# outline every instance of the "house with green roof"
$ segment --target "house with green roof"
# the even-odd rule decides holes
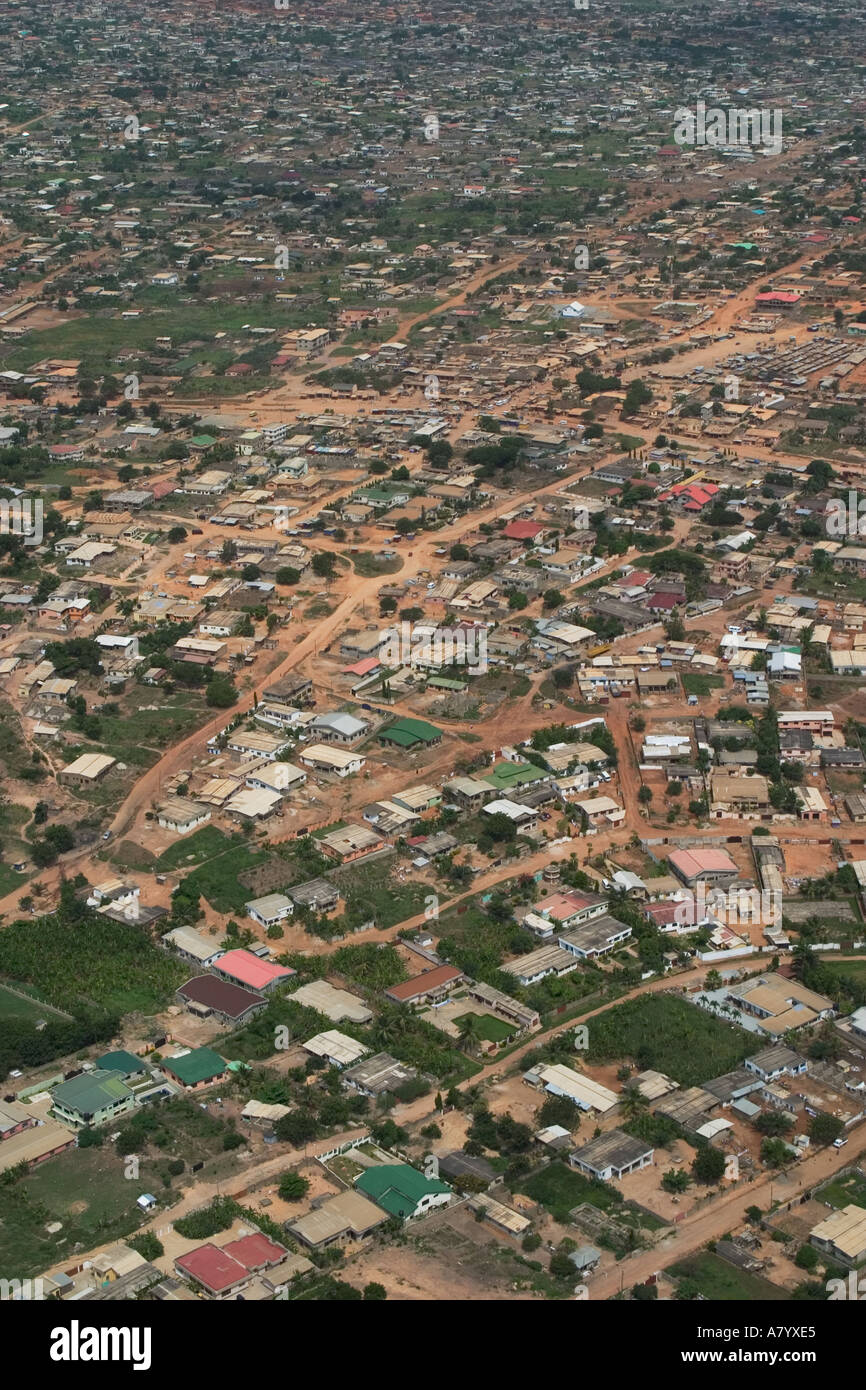
[[[481,776],[481,780],[488,783],[498,791],[503,791],[541,781],[550,779],[550,774],[536,765],[526,762],[517,762],[503,761],[496,764]]]
[[[120,1072],[103,1069],[94,1069],[61,1083],[52,1092],[52,1111],[57,1118],[74,1127],[100,1126],[132,1109],[135,1105],[135,1098]]]
[[[385,510],[398,506],[403,506],[409,501],[410,493],[406,486],[393,483],[379,483],[365,486],[357,490],[352,495],[352,501],[364,503],[376,509]]]
[[[365,1169],[358,1177],[355,1184],[356,1188],[372,1200],[390,1215],[407,1221],[422,1215],[435,1208],[449,1205],[452,1189],[440,1180],[427,1177],[417,1169],[408,1164],[401,1163],[376,1166]]]
[[[147,1078],[149,1073],[147,1066],[143,1059],[132,1054],[124,1049],[107,1053],[96,1059],[96,1066],[103,1070],[114,1071],[120,1073],[128,1084],[134,1084]]]
[[[424,720],[410,717],[402,717],[377,735],[379,741],[386,746],[405,748],[411,748],[419,745],[432,746],[439,743],[442,738],[442,731]]]
[[[224,1079],[227,1075],[227,1063],[221,1056],[209,1048],[201,1047],[174,1057],[164,1058],[160,1064],[162,1071],[172,1080],[180,1084],[187,1090],[197,1090]]]

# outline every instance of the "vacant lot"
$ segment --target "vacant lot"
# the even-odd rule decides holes
[[[610,1185],[589,1179],[561,1162],[555,1162],[545,1169],[520,1183],[520,1189],[546,1209],[561,1224],[567,1224],[570,1212],[577,1206],[587,1202],[607,1212],[614,1212],[623,1203],[620,1194]]]
[[[265,861],[267,857],[266,852],[251,850],[246,843],[237,843],[202,861],[183,880],[188,890],[199,893],[219,913],[242,913],[246,902],[250,900],[251,894],[240,881],[240,875],[256,865]],[[163,865],[161,858],[157,863],[157,867],[173,867]],[[168,854],[182,846],[177,845],[170,848]],[[186,850],[188,846],[184,844],[182,848]]]
[[[735,1069],[755,1047],[754,1036],[735,1026],[725,1023],[679,997],[658,993],[631,1000],[593,1018],[589,1030],[588,1060],[599,1062],[628,1059],[640,1069],[652,1068],[662,1072],[686,1087]]]
[[[532,1299],[541,1296],[568,1297],[572,1291],[554,1293],[552,1282],[540,1268],[534,1271],[511,1239],[497,1236],[489,1226],[476,1222],[470,1210],[460,1207],[413,1225],[406,1245],[374,1246],[350,1261],[343,1277],[359,1288],[370,1281],[383,1283],[391,1300],[434,1301],[444,1298],[459,1301]]]
[[[710,1252],[701,1252],[671,1266],[667,1272],[672,1277],[682,1286],[682,1282],[688,1280],[705,1299],[712,1301],[769,1301],[784,1300],[789,1297],[789,1291],[773,1284],[758,1275],[737,1269]]]
[[[720,676],[696,672],[684,672],[681,677],[684,692],[688,695],[706,696],[710,694],[713,690],[724,686],[724,679]]]
[[[21,1277],[33,1275],[73,1251],[78,1244],[86,1250],[97,1243],[120,1238],[137,1229],[143,1218],[134,1202],[142,1192],[162,1189],[153,1186],[154,1169],[142,1160],[138,1182],[124,1178],[124,1162],[111,1148],[72,1150],[41,1165],[13,1184],[0,1188],[0,1268]],[[46,1225],[60,1221],[62,1230],[52,1235],[46,1231]]]
[[[829,1203],[833,1208],[840,1208],[852,1204],[866,1208],[866,1175],[859,1172],[840,1175],[825,1187],[820,1190],[818,1196],[821,1201]]]

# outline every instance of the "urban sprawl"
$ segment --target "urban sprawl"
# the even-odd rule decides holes
[[[63,11],[0,0],[0,769],[0,1298],[61,1300],[830,1300],[866,1295],[866,909],[866,144],[862,17],[849,2],[687,5],[641,0],[460,5],[82,0]]]

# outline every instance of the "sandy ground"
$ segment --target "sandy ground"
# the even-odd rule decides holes
[[[478,1223],[463,1205],[409,1226],[409,1245],[373,1246],[353,1259],[346,1270],[347,1280],[359,1287],[370,1281],[382,1283],[388,1291],[389,1300],[402,1301],[484,1301],[508,1299],[528,1300],[537,1296],[529,1292],[514,1290],[512,1281],[504,1277],[491,1256],[497,1248],[519,1252],[519,1245],[506,1236],[499,1236],[487,1224]],[[421,1242],[423,1250],[414,1249],[415,1239]]]

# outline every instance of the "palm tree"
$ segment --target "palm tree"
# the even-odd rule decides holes
[[[647,1112],[648,1104],[647,1100],[635,1086],[625,1088],[622,1098],[622,1110],[623,1116],[631,1120]]]
[[[462,1018],[459,1023],[458,1041],[465,1050],[476,1050],[480,1040],[480,1026],[478,1018],[474,1013],[469,1013]]]
[[[378,1040],[384,1044],[392,1042],[405,1035],[409,1027],[409,1018],[401,1009],[393,1008],[382,1012],[379,1018],[376,1031]]]

